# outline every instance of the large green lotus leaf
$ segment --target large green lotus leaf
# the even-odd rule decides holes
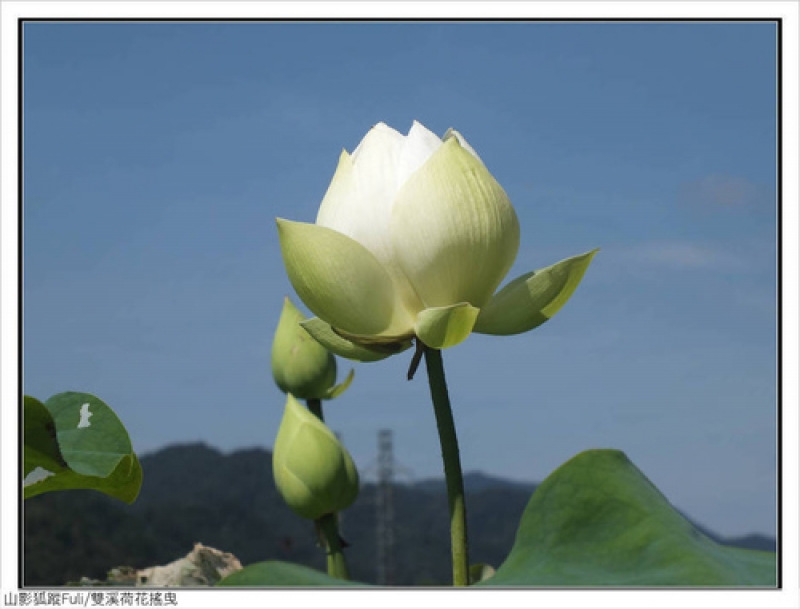
[[[126,430],[112,409],[97,397],[87,393],[67,392],[53,396],[44,404],[26,395],[24,402],[24,495],[26,499],[48,491],[76,489],[93,489],[130,503],[136,499],[142,482],[142,471]]]
[[[231,574],[218,582],[217,586],[236,586],[255,587],[274,586],[278,587],[297,586],[319,586],[326,587],[349,586],[364,586],[365,584],[334,578],[326,574],[307,567],[291,563],[279,561],[266,561],[253,564]]]
[[[57,441],[55,423],[50,413],[44,404],[35,398],[25,395],[24,400],[24,414],[23,418],[24,440],[23,476],[28,477],[36,468],[41,468],[43,476],[45,471],[60,471],[66,467]]]
[[[613,450],[591,450],[579,454],[558,468],[535,491],[523,515],[511,553],[494,576],[478,585],[503,586],[615,586],[725,586],[751,586],[772,587],[776,586],[776,557],[774,553],[741,549],[720,545],[707,537],[676,511],[659,491],[628,459],[624,453]]]

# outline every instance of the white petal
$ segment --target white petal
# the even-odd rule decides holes
[[[397,167],[405,139],[400,133],[380,122],[367,134],[352,156],[343,151],[335,174],[318,212],[316,223],[341,233],[360,243],[372,253],[391,276],[399,297],[409,311],[414,312],[421,310],[422,306],[410,285],[394,260],[389,229],[392,205],[396,194]]]
[[[442,139],[446,141],[451,138],[455,137],[463,148],[470,152],[473,156],[479,160],[481,160],[477,153],[468,143],[461,133],[456,130],[452,128],[449,128]]]
[[[343,224],[357,215],[348,209],[355,203],[353,194],[356,188],[352,156],[344,150],[340,154],[339,162],[331,182],[324,196],[318,212],[316,223],[337,230],[336,224]]]
[[[316,223],[335,230],[350,237],[363,245],[382,261],[387,258],[389,221],[391,216],[391,208],[396,192],[396,168],[404,140],[403,135],[380,123],[366,135],[352,156],[343,151],[335,174],[318,212]]]
[[[414,172],[418,170],[442,144],[442,140],[432,132],[416,121],[414,121],[401,152],[398,164],[396,185],[398,190]]]
[[[405,137],[396,130],[382,122],[379,122],[367,133],[355,149],[351,155],[354,161],[361,155],[364,148],[373,148],[379,141],[382,148],[387,145],[401,147]]]
[[[391,226],[395,257],[426,308],[446,307],[463,301],[480,309],[489,299],[513,263],[519,244],[519,225],[515,212],[502,188],[478,159],[462,147],[456,139],[450,138],[408,181],[399,192],[393,209]]]

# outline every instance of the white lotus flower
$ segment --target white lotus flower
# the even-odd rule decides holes
[[[281,248],[289,278],[301,299],[318,317],[303,323],[303,327],[328,349],[342,356],[364,361],[377,360],[408,347],[415,336],[430,348],[443,349],[462,342],[472,331],[494,334],[513,334],[529,330],[549,318],[571,295],[593,256],[594,251],[517,279],[493,297],[494,292],[514,262],[519,246],[519,222],[508,197],[461,134],[451,129],[441,139],[416,121],[406,137],[381,122],[371,129],[351,155],[343,150],[336,172],[321,204],[315,225],[278,219]]]

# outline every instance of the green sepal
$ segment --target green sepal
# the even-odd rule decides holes
[[[442,349],[451,347],[465,340],[471,332],[474,326],[480,310],[464,302],[445,307],[436,307],[425,309],[418,314],[415,326],[416,334],[423,343],[429,347],[436,349]]]
[[[371,335],[388,335],[409,329],[410,321],[399,300],[391,277],[372,253],[358,242],[334,230],[318,225],[277,219],[279,239],[284,262],[290,281],[302,301],[319,317],[334,326],[356,334]]]
[[[351,384],[355,374],[355,370],[351,369],[349,373],[343,382],[328,389],[324,397],[324,399],[330,400],[335,398],[342,394]]]
[[[310,335],[329,351],[344,358],[364,362],[371,362],[378,361],[410,348],[412,342],[410,338],[403,338],[388,342],[371,342],[349,334],[347,338],[340,332],[335,331],[331,326],[319,318],[315,317],[305,321],[300,324]]]
[[[511,335],[526,332],[544,323],[558,312],[573,294],[598,249],[563,260],[545,268],[525,274],[512,281],[499,291],[480,312],[473,331],[478,333],[497,335]]]

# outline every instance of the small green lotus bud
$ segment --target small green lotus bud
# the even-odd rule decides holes
[[[299,324],[306,319],[286,296],[280,319],[274,336],[271,359],[273,378],[282,391],[303,399],[331,399],[345,390],[352,378],[352,373],[342,385],[334,387],[337,368],[334,356],[307,333]]]
[[[357,497],[359,486],[359,477],[355,466],[348,452],[328,427],[289,394],[284,414],[274,446],[273,461],[273,474],[277,488],[291,509],[304,518],[317,519],[323,515],[340,511],[351,505]]]

